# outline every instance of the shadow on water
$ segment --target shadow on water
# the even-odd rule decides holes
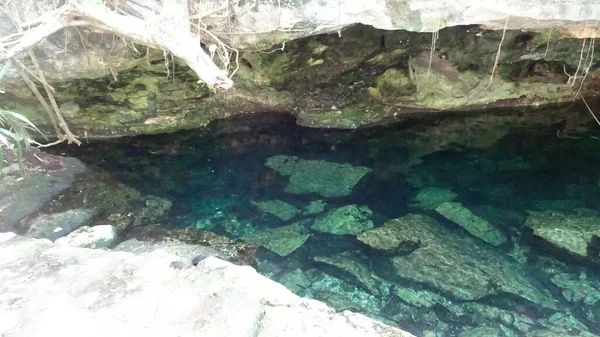
[[[407,240],[409,249],[385,253],[356,239],[356,235],[338,235],[311,230],[309,224],[304,229],[311,237],[290,255],[283,257],[265,249],[257,257],[260,272],[282,283],[300,295],[319,299],[338,309],[352,309],[420,335],[429,331],[434,336],[456,336],[470,329],[489,327],[498,331],[497,336],[530,336],[535,330],[571,333],[588,330],[600,332],[600,278],[595,260],[571,255],[535,235],[526,223],[533,212],[549,212],[576,221],[581,214],[597,216],[600,211],[600,129],[592,124],[568,133],[563,123],[511,127],[510,131],[490,133],[492,140],[482,139],[488,135],[462,134],[450,125],[461,124],[465,116],[453,117],[432,126],[421,121],[355,130],[324,130],[299,127],[291,116],[280,114],[263,114],[216,122],[201,130],[91,142],[80,147],[58,147],[50,151],[76,157],[90,165],[107,171],[119,181],[145,194],[155,195],[174,202],[165,227],[173,229],[194,226],[200,220],[210,221],[218,212],[252,224],[257,231],[268,231],[300,220],[309,222],[345,205],[365,205],[373,212],[370,216],[375,228],[381,228],[387,221],[414,213],[423,214],[437,223],[441,231],[452,233],[447,244],[426,232],[422,238]],[[287,178],[266,167],[265,162],[274,155],[295,156],[304,160],[317,160],[372,168],[347,195],[327,198],[313,194],[286,194]],[[490,223],[509,240],[496,248],[472,236],[453,219],[448,219],[434,210],[438,204],[451,200]],[[293,220],[284,220],[259,211],[251,202],[267,200],[280,200],[301,209],[318,199],[324,200],[324,213],[299,215]],[[417,252],[426,250],[442,264],[463,261],[453,269],[447,280],[432,275],[431,281],[413,275],[427,271],[420,262],[411,261]],[[515,283],[523,278],[541,294],[530,295],[528,286],[503,284],[504,279],[478,265],[496,259],[497,266],[516,266]],[[469,283],[471,272],[486,280],[484,290],[473,287],[474,294],[456,295],[451,278],[463,275]],[[452,256],[462,248],[450,247],[454,237],[483,255],[464,258]],[[239,239],[247,235],[216,225],[211,231]],[[415,269],[409,273],[397,272],[392,262],[395,257]],[[590,250],[599,238],[594,235]]]

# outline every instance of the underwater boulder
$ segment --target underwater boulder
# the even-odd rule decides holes
[[[334,255],[335,256],[319,256],[313,257],[314,261],[326,264],[334,267],[352,275],[362,286],[372,294],[381,296],[380,286],[386,282],[383,280],[374,276],[374,275],[368,267],[367,264],[351,254],[345,253]]]
[[[311,235],[312,234],[307,233],[302,222],[297,222],[290,225],[267,230],[257,230],[243,236],[242,240],[261,246],[283,257],[290,254],[302,246]]]
[[[334,163],[321,160],[306,160],[293,156],[276,155],[267,159],[265,165],[282,175],[289,176],[289,182],[284,192],[295,194],[316,194],[326,198],[335,197],[341,197],[350,195],[355,185],[360,181],[363,176],[372,171],[370,168],[345,164]]]
[[[300,210],[292,205],[280,200],[267,200],[258,202],[252,201],[251,204],[259,209],[261,212],[270,214],[281,219],[281,220],[286,221],[290,220],[300,213]]]
[[[427,187],[422,189],[412,198],[411,203],[411,207],[421,208],[426,210],[430,210],[434,209],[441,204],[445,202],[453,201],[457,196],[457,194],[446,188],[431,187]]]
[[[583,305],[592,306],[596,304],[600,299],[600,291],[597,290],[598,285],[594,285],[590,280],[587,280],[585,273],[580,274],[579,277],[575,277],[567,273],[560,273],[555,275],[551,279],[552,283],[561,289],[563,297],[568,301],[574,303],[579,303]]]
[[[439,214],[462,227],[472,235],[492,245],[497,246],[504,244],[507,240],[506,236],[499,230],[486,220],[476,215],[459,203],[455,202],[444,202],[434,209],[439,213]]]
[[[370,219],[372,212],[367,206],[347,205],[332,211],[323,217],[316,220],[312,226],[312,229],[321,232],[329,233],[337,235],[356,235],[362,232],[373,228],[374,224]]]
[[[380,231],[380,227],[359,235],[358,239],[367,244],[372,243],[374,249],[384,248],[387,252],[395,247],[390,243],[395,243],[397,249],[403,250],[402,254],[390,257],[391,268],[389,276],[420,283],[436,289],[442,293],[461,300],[476,300],[492,295],[509,294],[547,308],[556,308],[555,300],[548,294],[538,289],[530,278],[526,268],[509,257],[502,255],[479,240],[460,232],[447,229],[432,218],[422,215],[411,214],[386,222],[383,227],[386,235],[393,238],[389,242],[381,243],[382,231],[376,237],[369,232]]]
[[[600,236],[600,216],[594,213],[586,214],[570,214],[553,211],[539,212],[535,212],[531,211],[525,222],[525,226],[530,227],[533,231],[534,235],[540,238],[554,246],[577,256],[584,257],[588,257],[588,250],[594,238],[598,239]]]

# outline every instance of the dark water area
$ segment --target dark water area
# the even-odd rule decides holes
[[[521,123],[508,114],[501,124],[480,116],[460,116],[411,122],[357,130],[329,130],[298,127],[292,117],[281,115],[263,115],[217,122],[205,129],[93,142],[77,147],[54,148],[56,153],[74,156],[90,166],[108,171],[113,178],[143,193],[170,200],[174,204],[160,225],[171,230],[193,227],[262,246],[256,262],[259,272],[279,282],[301,296],[318,299],[339,310],[356,311],[422,336],[591,336],[600,333],[600,275],[598,271],[600,238],[600,126],[588,122],[572,127],[564,123]]]

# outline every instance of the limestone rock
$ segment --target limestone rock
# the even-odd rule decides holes
[[[64,236],[81,227],[88,225],[94,214],[94,211],[89,209],[74,209],[63,212],[51,214],[43,214],[28,222],[29,229],[24,235],[33,238],[45,238],[54,241]]]
[[[544,307],[555,308],[555,303],[549,294],[541,292],[529,278],[529,274],[525,267],[515,262],[512,258],[501,256],[492,248],[469,236],[465,236],[445,228],[428,216],[410,214],[401,218],[388,221],[383,227],[390,238],[389,242],[382,243],[383,234],[372,240],[368,239],[371,232],[377,232],[379,228],[359,235],[359,239],[366,243],[373,242],[376,249],[382,246],[388,249],[395,244],[406,247],[404,255],[391,257],[390,261],[397,277],[425,284],[453,297],[464,300],[476,300],[487,296],[506,293],[523,298]]]
[[[258,247],[254,245],[242,242],[237,242],[226,237],[215,234],[211,232],[203,231],[193,228],[189,228],[178,230],[168,230],[161,227],[156,226],[152,227],[138,227],[128,234],[128,239],[115,247],[114,250],[119,251],[130,252],[138,254],[146,253],[150,253],[157,250],[163,250],[189,261],[199,256],[205,258],[210,256],[214,256],[238,265],[250,265],[253,263],[256,251]]]
[[[241,238],[245,241],[262,246],[276,253],[281,256],[287,256],[302,246],[311,235],[305,230],[301,222],[297,222],[289,225],[269,230],[259,231],[246,235]]]
[[[301,211],[294,206],[280,200],[266,200],[268,201],[255,202],[251,202],[251,204],[257,207],[262,212],[271,214],[279,218],[284,221],[290,220],[296,216]]]
[[[0,234],[0,311],[2,318],[0,325],[4,336],[13,337],[26,335],[30,337],[53,336],[113,336],[117,337],[136,336],[158,337],[163,336],[260,337],[301,336],[324,337],[414,337],[410,334],[351,312],[337,312],[318,301],[300,298],[281,285],[258,274],[252,268],[236,266],[213,257],[206,258],[194,268],[180,269],[171,267],[174,261],[180,261],[179,257],[160,251],[141,256],[129,253],[76,248],[52,244],[48,241],[16,237],[12,234]],[[63,321],[67,315],[70,320],[68,325]]]
[[[339,197],[349,195],[354,187],[364,175],[371,172],[371,168],[334,163],[321,160],[305,160],[292,156],[279,155],[268,158],[265,165],[282,175],[289,176],[289,182],[284,192],[295,194],[316,194],[325,197]]]
[[[434,209],[441,204],[445,202],[453,201],[458,195],[450,190],[450,189],[434,187],[427,187],[420,190],[417,194],[412,200],[411,206],[420,208],[428,210]]]
[[[334,210],[323,217],[314,221],[312,229],[320,232],[324,232],[339,235],[356,235],[363,231],[371,229],[374,227],[373,223],[370,219],[372,212],[368,207],[364,206],[360,207],[356,205],[348,205]]]
[[[465,229],[472,235],[492,245],[496,246],[504,244],[507,240],[505,235],[486,220],[474,214],[459,203],[453,202],[445,202],[434,208],[437,212],[449,220],[454,222]]]
[[[526,220],[525,225],[533,229],[535,235],[557,247],[565,250],[573,254],[585,257],[588,253],[588,247],[594,237],[600,237],[600,216],[592,214],[586,215],[571,214],[550,211],[546,212],[530,212]]]
[[[117,228],[110,225],[100,225],[92,227],[84,226],[72,232],[66,236],[58,239],[55,241],[56,243],[73,247],[90,248],[112,248],[116,243],[118,236]]]

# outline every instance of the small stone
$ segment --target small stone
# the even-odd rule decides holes
[[[67,245],[67,246],[85,248],[111,248],[116,245],[118,234],[117,230],[114,226],[108,225],[100,225],[91,227],[87,226],[82,227],[72,232],[65,237],[60,238],[55,241],[56,244]]]
[[[362,232],[374,228],[373,222],[370,219],[372,212],[367,206],[360,207],[356,205],[348,205],[343,207],[336,209],[325,216],[315,221],[312,227],[316,231],[329,233],[337,235],[356,235]]]

